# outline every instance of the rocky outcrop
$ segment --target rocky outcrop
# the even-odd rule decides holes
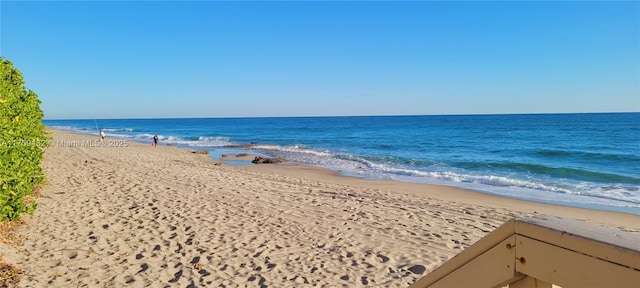
[[[251,162],[255,164],[268,164],[279,163],[284,162],[284,160],[279,158],[270,158],[258,156],[256,156]]]

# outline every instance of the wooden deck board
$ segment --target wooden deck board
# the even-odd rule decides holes
[[[637,234],[604,227],[577,220],[560,218],[551,216],[546,216],[542,217],[530,218],[520,220],[515,223],[515,230],[517,234],[540,240],[564,248],[629,267],[640,270],[640,235]]]
[[[521,259],[516,262],[516,270],[531,277],[555,284],[564,287],[597,287],[636,288],[640,287],[640,272],[631,268],[616,264],[573,251],[523,236],[517,234],[517,241],[516,258]]]

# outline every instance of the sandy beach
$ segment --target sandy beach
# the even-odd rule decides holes
[[[52,146],[46,149],[44,165],[48,180],[34,214],[24,217],[25,222],[16,233],[25,239],[21,247],[0,244],[1,258],[25,271],[19,287],[400,287],[406,287],[443,263],[511,218],[542,214],[571,218],[640,233],[640,217],[628,214],[556,206],[504,198],[442,186],[342,177],[331,171],[292,163],[243,166],[221,165],[208,156],[177,148],[109,139],[97,145],[97,137],[54,131]]]

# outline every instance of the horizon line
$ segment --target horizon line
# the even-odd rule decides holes
[[[230,119],[253,118],[322,118],[341,117],[345,118],[350,117],[404,117],[427,116],[487,116],[510,115],[560,115],[583,114],[627,114],[640,113],[640,111],[615,111],[613,112],[542,112],[520,113],[469,113],[447,114],[389,114],[367,115],[309,115],[287,116],[212,116],[176,117],[127,117],[105,118],[43,118],[42,121],[69,120],[131,120],[170,119]]]

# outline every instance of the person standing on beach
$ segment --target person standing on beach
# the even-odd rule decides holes
[[[103,130],[100,130],[99,134],[100,134],[102,140],[104,140],[105,136],[105,134]]]
[[[155,136],[154,134],[152,146],[155,147],[157,146],[158,138],[157,133]]]

